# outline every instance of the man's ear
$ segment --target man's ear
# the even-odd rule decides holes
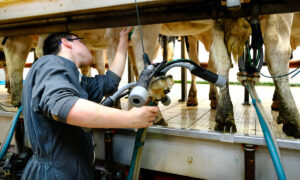
[[[72,46],[70,42],[70,40],[69,42],[66,38],[62,38],[61,40],[62,44],[63,45],[67,47],[68,48],[72,48]]]

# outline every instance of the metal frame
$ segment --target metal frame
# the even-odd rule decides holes
[[[248,136],[240,134],[225,134],[213,131],[206,131],[186,129],[174,129],[157,126],[149,128],[149,132],[146,138],[142,160],[141,167],[147,169],[198,178],[205,179],[229,179],[236,180],[245,179],[247,174],[250,178],[261,179],[276,179],[277,177],[270,155],[264,141],[263,137],[252,136]],[[277,139],[279,144],[283,161],[283,165],[288,179],[298,179],[300,175],[299,166],[300,168],[300,141],[293,139]],[[129,166],[133,150],[135,135],[136,133],[132,130],[118,130],[114,136],[113,142],[114,150],[114,161]],[[255,163],[252,164],[252,171],[248,172],[245,171],[245,163],[252,160],[245,156],[244,144],[249,146],[256,145],[255,154],[250,155],[255,157]],[[95,142],[97,142],[96,157],[100,159],[104,158],[103,147],[103,138],[102,129],[94,133]]]
[[[182,67],[181,68],[181,99],[179,101],[183,102],[187,100],[187,73],[186,68]],[[181,36],[181,57],[182,59],[186,59],[186,53],[187,55],[186,47],[185,36]]]

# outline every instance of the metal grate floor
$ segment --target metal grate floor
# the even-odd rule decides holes
[[[161,111],[170,128],[201,130],[214,131],[216,110],[211,110],[209,104],[208,95],[209,85],[197,85],[198,91],[198,107],[187,107],[185,102],[179,102],[181,92],[180,85],[176,84],[171,90],[169,95],[172,99],[172,103],[168,106],[159,105]],[[235,121],[237,129],[237,134],[248,135],[263,136],[263,134],[255,110],[252,105],[248,106],[243,106],[242,104],[244,100],[244,87],[235,85],[231,85],[230,88],[230,93],[232,100],[234,108],[234,113]],[[282,131],[282,124],[277,124],[276,119],[278,115],[278,112],[272,111],[270,107],[272,102],[274,87],[264,87],[260,86],[255,88],[256,89],[266,111],[271,120],[271,127],[276,138],[293,138],[291,137],[287,137]],[[300,113],[300,102],[297,103],[297,99],[300,99],[300,94],[295,92],[299,92],[300,88],[293,87],[291,90],[294,96],[297,105]],[[122,101],[122,108],[127,110],[129,106],[127,99],[123,98]],[[251,103],[251,98],[249,100]]]

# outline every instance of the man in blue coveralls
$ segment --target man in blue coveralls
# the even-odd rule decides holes
[[[101,100],[103,96],[116,90],[117,89],[125,67],[128,44],[128,34],[132,28],[124,28],[120,33],[120,39],[115,57],[111,66],[105,75],[99,75],[91,78],[85,76],[81,76],[78,70],[81,66],[91,65],[93,63],[92,56],[80,37],[70,33],[65,32],[55,33],[51,34],[45,39],[43,49],[44,56],[35,62],[28,73],[23,90],[22,98],[23,114],[26,130],[29,137],[33,152],[33,155],[27,164],[23,174],[22,179],[44,179],[59,179],[63,180],[84,179],[84,180],[93,179],[93,169],[94,153],[92,136],[91,132],[85,130],[82,128],[141,128],[151,126],[158,112],[158,107],[145,106],[140,108],[133,108],[128,111],[121,110],[102,106],[98,104]]]

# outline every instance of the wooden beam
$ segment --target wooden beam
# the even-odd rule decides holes
[[[300,3],[296,0],[287,0],[283,1],[273,0],[257,0],[242,4],[241,8],[234,11],[228,10],[225,6],[221,6],[220,0],[187,0],[183,1],[177,0],[164,0],[166,1],[158,0],[156,1],[144,1],[144,3],[139,3],[139,12],[141,23],[141,25],[174,22],[187,21],[191,20],[212,19],[231,17],[229,18],[245,17],[253,15],[295,12],[300,12]],[[116,27],[137,25],[137,19],[135,3],[117,6],[105,7],[99,8],[69,11],[67,12],[57,12],[52,14],[46,13],[38,16],[10,19],[2,19],[0,22],[0,36],[11,36],[47,33],[61,31],[70,31],[105,28],[110,27]],[[90,1],[84,1],[87,3]]]

